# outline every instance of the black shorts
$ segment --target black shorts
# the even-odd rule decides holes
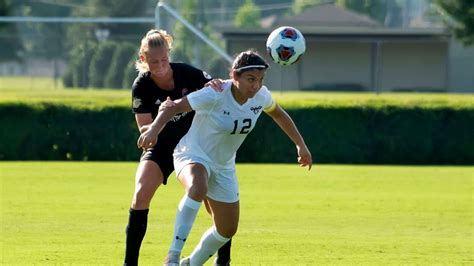
[[[167,184],[167,180],[170,174],[174,171],[173,158],[173,154],[174,148],[163,146],[158,146],[158,145],[142,153],[140,160],[141,161],[149,160],[153,161],[158,164],[163,174],[163,184],[165,185]]]

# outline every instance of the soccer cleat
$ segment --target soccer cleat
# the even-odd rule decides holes
[[[187,258],[183,258],[180,262],[179,266],[190,266],[190,257],[185,257]]]
[[[163,266],[179,266],[180,264],[179,260],[180,258],[180,253],[176,252],[169,252],[163,264]]]

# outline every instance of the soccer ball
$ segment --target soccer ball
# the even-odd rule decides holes
[[[267,39],[266,45],[267,51],[270,56],[275,63],[282,65],[289,65],[293,64],[298,61],[300,57],[304,54],[306,47],[304,38],[301,32],[297,29],[293,27],[289,26],[284,26],[278,28],[271,32]]]

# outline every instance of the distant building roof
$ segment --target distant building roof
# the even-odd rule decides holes
[[[289,17],[277,17],[275,16],[262,19],[262,27],[274,27],[287,25],[291,25],[296,27],[305,26],[315,26],[355,27],[375,27],[382,26],[381,24],[367,16],[353,12],[338,6],[332,3],[325,4],[320,4],[307,9],[301,13],[297,15]]]

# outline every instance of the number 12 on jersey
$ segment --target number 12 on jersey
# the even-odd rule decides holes
[[[251,131],[250,130],[252,124],[252,120],[247,118],[248,119],[243,119],[241,123],[242,125],[241,129],[240,130],[239,134],[247,134]],[[234,120],[234,127],[232,132],[230,134],[232,135],[237,133],[239,126],[239,122],[238,120]]]

